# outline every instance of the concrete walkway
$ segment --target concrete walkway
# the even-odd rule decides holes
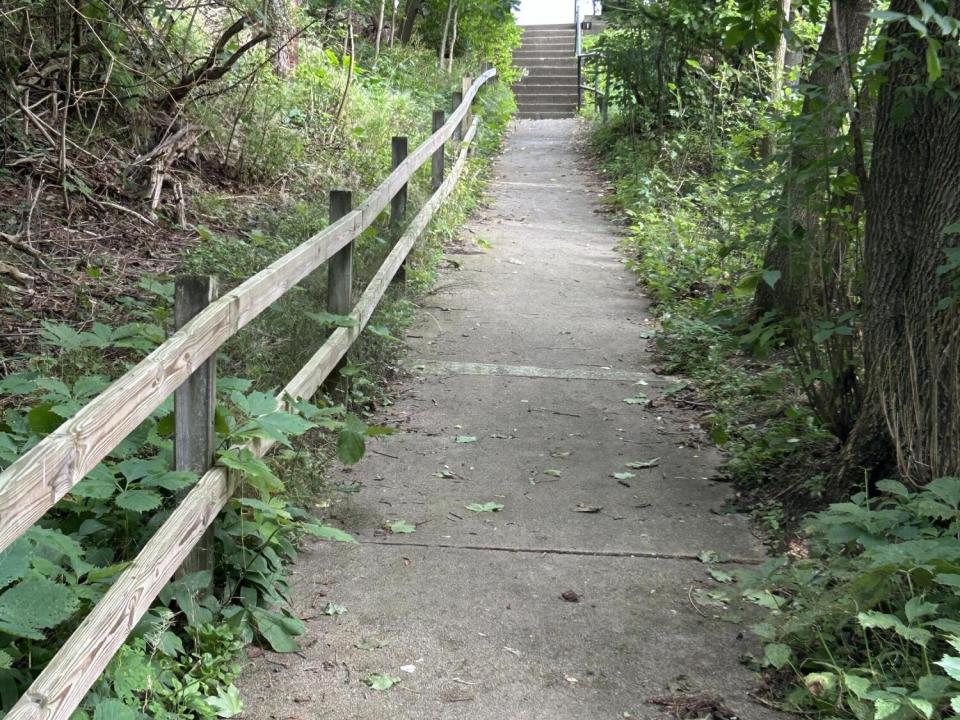
[[[711,580],[697,555],[711,550],[749,562],[763,556],[745,518],[723,513],[728,487],[710,480],[719,458],[713,449],[697,446],[693,417],[658,397],[673,381],[650,373],[648,305],[614,250],[618,231],[599,213],[598,186],[575,147],[576,120],[520,121],[496,165],[492,204],[463,232],[464,246],[447,253],[452,261],[408,336],[414,377],[400,386],[398,401],[381,420],[399,427],[395,435],[376,441],[362,463],[332,481],[363,484],[360,494],[344,494],[332,510],[334,520],[361,540],[361,546],[316,543],[305,550],[293,576],[295,604],[309,626],[302,654],[257,658],[241,683],[249,718],[553,720],[675,717],[648,700],[673,693],[713,692],[743,720],[775,717],[745,697],[754,682],[737,657],[755,649],[737,624],[712,618],[725,611],[703,604],[704,593],[725,589]],[[390,690],[372,691],[361,682],[374,672],[403,679]],[[413,534],[388,534],[383,525],[398,519],[417,526]],[[466,505],[494,502],[504,506],[497,512],[472,512]],[[322,614],[328,601],[348,608],[337,618]],[[624,399],[650,397],[651,405],[624,403]],[[626,466],[658,458],[648,470]]]

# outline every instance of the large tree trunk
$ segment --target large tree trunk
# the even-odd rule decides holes
[[[413,30],[416,19],[423,4],[423,0],[407,0],[405,7],[403,22],[400,35],[400,40],[402,44],[408,44],[412,38]]]
[[[957,244],[957,236],[944,233],[944,228],[960,219],[960,103],[956,98],[960,85],[958,41],[941,38],[946,74],[932,89],[927,87],[926,44],[905,21],[888,26],[887,66],[877,105],[871,172],[866,195],[867,219],[864,258],[863,325],[867,399],[846,447],[832,494],[842,498],[849,489],[897,468],[901,475],[919,485],[939,476],[960,474],[960,306],[943,307],[942,301],[952,295],[952,274],[937,272],[946,261],[945,250]],[[892,0],[890,10],[910,14],[915,11],[915,0]],[[956,16],[960,10],[960,0],[951,0],[949,14]]]
[[[296,36],[296,30],[291,15],[291,10],[295,11],[299,6],[300,0],[269,0],[267,7],[268,26],[272,36],[273,66],[274,74],[280,77],[287,77],[296,69],[298,56],[298,40]]]
[[[787,34],[791,19],[791,10],[792,0],[781,0],[782,27],[777,48],[774,57],[774,66],[771,81],[770,103],[776,107],[783,99],[784,78],[789,68],[787,64],[787,51],[788,47]],[[761,145],[761,155],[768,161],[776,151],[776,145],[774,133],[769,133],[763,139]]]
[[[834,260],[833,256],[818,257],[821,215],[811,201],[811,191],[819,182],[821,191],[829,178],[827,167],[819,170],[820,178],[810,178],[809,169],[828,159],[833,151],[833,144],[843,121],[851,89],[846,71],[849,56],[860,51],[868,23],[867,13],[871,8],[871,0],[834,0],[835,10],[829,13],[810,74],[805,83],[807,88],[802,109],[803,127],[793,139],[787,179],[779,201],[778,214],[764,262],[764,269],[779,271],[780,278],[772,287],[763,281],[758,285],[755,298],[757,314],[775,310],[786,316],[796,316],[810,310],[817,278],[828,276]]]

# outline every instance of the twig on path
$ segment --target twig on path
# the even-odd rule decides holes
[[[394,455],[379,451],[370,447],[370,451],[376,454],[393,459],[400,459],[399,456]]]
[[[700,608],[696,603],[693,598],[692,592],[694,591],[692,585],[688,590],[688,599],[691,605],[696,611],[699,614],[703,617],[708,617]]]

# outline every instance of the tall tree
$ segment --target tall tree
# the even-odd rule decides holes
[[[867,13],[871,8],[871,0],[833,0],[809,75],[803,84],[804,98],[798,131],[792,139],[787,178],[778,203],[778,213],[764,264],[764,269],[779,272],[779,278],[773,285],[762,282],[757,287],[755,302],[759,314],[775,309],[787,317],[808,312],[817,318],[822,314],[809,306],[817,301],[812,291],[816,281],[829,271],[835,260],[832,254],[817,252],[822,245],[816,235],[822,231],[820,212],[810,200],[812,183],[827,180],[825,173],[820,172],[816,181],[810,170],[818,166],[828,166],[833,145],[846,116],[850,98],[849,58],[861,50],[869,20]]]
[[[877,477],[895,469],[918,484],[938,476],[960,475],[960,306],[950,300],[956,292],[956,278],[947,261],[949,251],[956,253],[960,215],[960,50],[956,35],[944,36],[939,23],[930,18],[925,34],[917,31],[915,0],[892,0],[889,12],[902,14],[886,28],[883,73],[885,80],[879,91],[870,175],[866,186],[867,218],[864,257],[863,319],[864,356],[867,391],[864,406],[845,449],[836,496],[863,482],[865,473]],[[938,3],[953,18],[960,16],[960,0]]]

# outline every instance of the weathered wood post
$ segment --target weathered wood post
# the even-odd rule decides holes
[[[459,129],[460,137],[462,137],[467,133],[471,123],[472,123],[472,113],[470,108],[468,107],[467,111],[461,121]],[[473,78],[470,76],[464,76],[462,79],[462,85],[461,98],[466,97],[473,84]]]
[[[463,101],[463,93],[459,91],[452,92],[452,104],[451,113],[455,113]],[[462,123],[459,123],[456,128],[453,135],[453,140],[458,142],[461,141],[464,135],[464,128]]]
[[[432,157],[432,190],[434,193],[439,189],[443,182],[444,176],[444,166],[445,142],[435,151]],[[445,121],[445,115],[443,110],[435,110],[433,113],[432,124],[433,134],[441,129]]]
[[[401,237],[404,217],[406,213],[408,183],[404,183],[391,200],[390,223],[391,233],[396,241]],[[396,170],[408,155],[408,138],[404,136],[394,136],[392,140],[392,169]],[[404,283],[406,279],[406,259],[393,277],[393,282]]]
[[[216,383],[216,355],[215,353],[174,392],[174,461],[176,470],[192,471],[201,477],[212,465],[216,442],[215,425]],[[212,276],[183,275],[175,279],[174,327],[179,330],[219,296],[218,279]],[[214,569],[214,529],[211,525],[185,560],[177,574],[182,575]],[[179,498],[185,497],[188,491],[182,491]]]
[[[333,314],[346,315],[352,310],[352,277],[353,255],[353,242],[352,240],[328,260],[327,287],[327,311]],[[352,211],[352,193],[348,191],[337,191],[330,191],[330,223],[335,222]]]

